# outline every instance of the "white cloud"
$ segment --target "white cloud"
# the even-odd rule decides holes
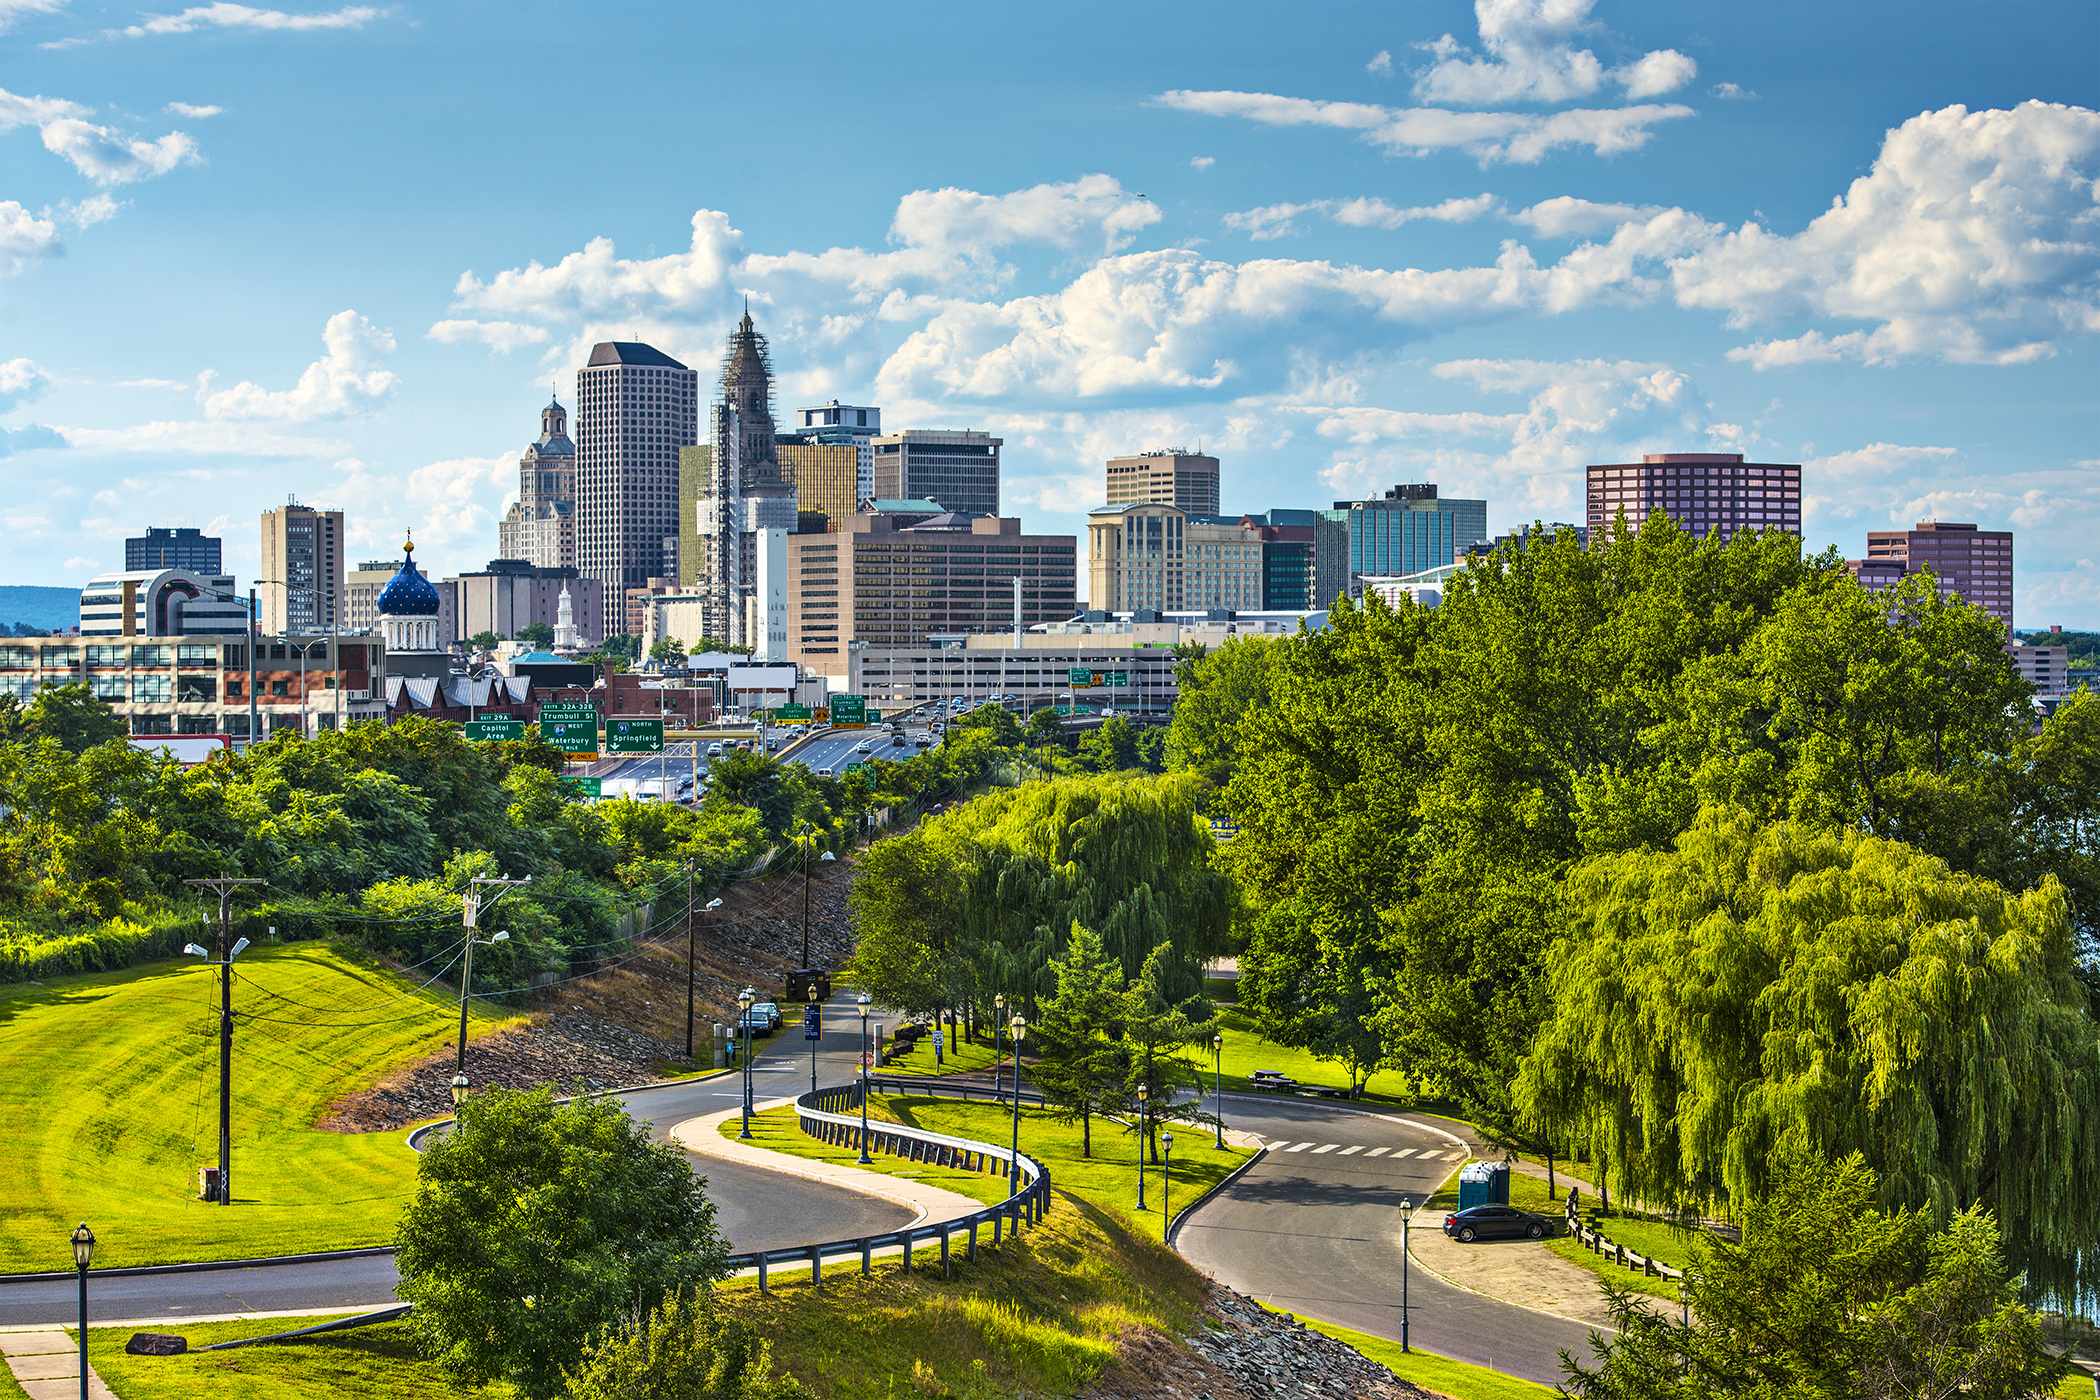
[[[1489,56],[1479,59],[1449,34],[1422,45],[1436,60],[1416,78],[1415,94],[1426,101],[1481,105],[1511,102],[1561,102],[1591,96],[1609,80],[1624,86],[1630,98],[1638,99],[1674,90],[1697,74],[1694,61],[1673,50],[1656,50],[1626,65],[1608,70],[1590,50],[1573,47],[1574,36],[1591,26],[1588,15],[1593,0],[1475,0],[1480,41]]]
[[[482,458],[458,458],[429,464],[410,472],[404,496],[416,515],[415,534],[419,545],[447,546],[470,540],[479,544],[494,537],[497,512],[507,488],[516,485],[516,461],[514,455]]]
[[[1819,485],[1830,480],[1849,481],[1915,474],[1922,471],[1941,473],[1960,455],[1953,447],[1899,445],[1876,441],[1863,447],[1824,456],[1807,458],[1802,464],[1806,481],[1812,473],[1814,483]]]
[[[1509,214],[1510,219],[1548,237],[1567,237],[1591,234],[1618,227],[1629,222],[1649,220],[1666,211],[1663,206],[1597,203],[1569,196],[1559,196]]]
[[[1251,92],[1174,90],[1160,94],[1153,101],[1168,108],[1216,116],[1240,117],[1270,126],[1315,125],[1362,132],[1362,139],[1396,154],[1423,156],[1440,150],[1459,149],[1477,158],[1483,166],[1501,161],[1531,164],[1563,146],[1586,146],[1601,156],[1631,152],[1646,144],[1656,123],[1693,115],[1693,109],[1680,105],[1644,104],[1608,109],[1572,109],[1547,115],[1506,112],[1458,112],[1436,107],[1388,108],[1370,104],[1314,100]]]
[[[1393,62],[1390,50],[1382,50],[1366,63],[1366,71],[1375,76],[1390,76],[1393,71]]]
[[[67,558],[63,566],[67,571],[79,572],[84,571],[100,571],[100,561],[81,556]]]
[[[1854,359],[1873,364],[1921,355],[1968,363],[2016,364],[2051,354],[2062,339],[2100,328],[2100,112],[2032,101],[2015,109],[1972,112],[1960,105],[1919,115],[1889,133],[1872,169],[1798,235],[1782,236],[1751,223],[1672,265],[1679,304],[1726,311],[1731,326],[1825,317],[1880,324],[1832,336],[1815,329],[1790,339],[1759,342],[1732,354],[1761,368]]]
[[[1714,85],[1709,91],[1711,96],[1724,100],[1754,100],[1759,96],[1756,92],[1742,87],[1734,82],[1723,82]]]
[[[63,253],[63,245],[58,241],[56,225],[52,220],[32,215],[18,201],[0,201],[0,276],[19,274],[30,264]]]
[[[1191,167],[1200,171],[1209,169],[1215,162],[1215,158],[1208,156],[1193,157],[1188,163]]]
[[[0,0],[0,32],[7,32],[19,19],[33,15],[53,13],[64,6],[65,0]]]
[[[346,447],[340,442],[278,434],[257,424],[219,421],[157,421],[120,428],[61,427],[56,430],[72,448],[108,452],[215,456],[316,457],[340,454]]]
[[[309,365],[293,389],[269,392],[246,380],[226,390],[202,392],[206,414],[212,419],[272,419],[296,422],[342,417],[368,412],[382,405],[398,386],[398,377],[380,366],[381,359],[395,350],[394,337],[351,309],[333,315],[324,328],[325,356]]]
[[[183,132],[172,132],[154,141],[132,140],[104,127],[71,117],[48,122],[41,130],[45,148],[69,161],[83,174],[103,185],[120,184],[164,174],[183,162],[195,164],[200,160],[195,142]]]
[[[26,357],[0,362],[0,414],[8,413],[43,396],[48,390],[50,382],[47,373]]]
[[[82,201],[61,200],[56,214],[59,219],[79,229],[84,229],[113,218],[130,201],[118,201],[106,193],[92,196]]]
[[[1302,214],[1316,213],[1345,226],[1395,229],[1413,221],[1469,222],[1500,208],[1500,199],[1490,193],[1468,198],[1453,198],[1432,206],[1396,207],[1377,197],[1360,197],[1347,200],[1326,200],[1300,204],[1284,203],[1224,215],[1223,222],[1228,227],[1247,232],[1256,241],[1274,240],[1300,231],[1294,221]]]
[[[223,114],[224,108],[214,105],[195,105],[178,101],[168,103],[164,109],[168,113],[196,119],[203,119]]]
[[[1040,243],[1068,249],[1100,248],[1111,253],[1126,246],[1139,230],[1162,219],[1161,211],[1148,200],[1125,194],[1115,178],[1097,173],[1066,184],[1046,184],[997,196],[956,188],[914,191],[901,200],[890,230],[891,242],[907,247],[954,250],[970,256],[1018,243]]]
[[[81,116],[92,110],[70,101],[42,96],[22,96],[0,89],[0,132],[27,125],[41,126],[63,118]]]
[[[546,343],[550,338],[550,333],[541,327],[510,321],[483,321],[452,319],[434,323],[427,333],[429,337],[442,343],[478,342],[504,354],[525,345]]]
[[[225,28],[264,31],[302,31],[358,28],[386,11],[368,6],[349,6],[330,12],[299,14],[232,3],[188,7],[176,15],[151,15],[141,24],[126,27],[120,32],[127,37],[189,33],[208,28]]]

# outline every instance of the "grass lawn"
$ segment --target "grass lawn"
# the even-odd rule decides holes
[[[907,1053],[893,1056],[887,1065],[876,1073],[903,1076],[943,1074],[992,1069],[995,1052],[989,1043],[961,1039],[955,1049],[949,1049],[943,1040],[942,1064],[936,1065],[933,1044],[935,1037],[929,1034],[916,1041]],[[1003,1058],[1010,1074],[1011,1064],[1011,1046],[1002,1044]]]
[[[1308,1327],[1340,1340],[1375,1361],[1386,1366],[1404,1380],[1459,1400],[1546,1400],[1557,1393],[1553,1388],[1484,1368],[1419,1351],[1402,1352],[1398,1342],[1326,1323],[1308,1316],[1301,1318]]]
[[[121,1400],[216,1400],[234,1394],[245,1400],[413,1400],[442,1395],[508,1400],[521,1394],[506,1382],[483,1388],[454,1389],[447,1375],[421,1359],[405,1326],[389,1324],[324,1335],[307,1340],[212,1353],[193,1350],[207,1344],[316,1325],[330,1318],[255,1319],[228,1323],[160,1323],[188,1339],[193,1351],[178,1357],[133,1357],[122,1350],[134,1328],[90,1328],[90,1364]]]
[[[0,989],[0,1139],[9,1145],[0,1160],[0,1273],[70,1268],[69,1233],[84,1219],[98,1234],[97,1265],[111,1267],[290,1253],[384,1243],[413,1182],[416,1159],[399,1132],[345,1135],[313,1128],[337,1096],[368,1086],[391,1068],[450,1043],[456,1027],[456,1000],[438,986],[422,992],[393,974],[331,945],[297,944],[250,948],[236,964],[232,1118],[234,1207],[195,1201],[198,1167],[217,1164],[217,975],[193,959]],[[486,1033],[505,1020],[476,1008],[474,1030]]]
[[[925,1181],[991,1205],[1008,1198],[1004,1175],[967,1172],[879,1153],[872,1154],[873,1165],[861,1167],[856,1148],[831,1146],[800,1131],[797,1112],[792,1106],[783,1106],[752,1115],[752,1145],[835,1166],[847,1166],[904,1179]],[[721,1123],[719,1130],[724,1138],[736,1139],[742,1128],[741,1119],[733,1117]],[[871,1101],[871,1119],[890,1122],[874,1111],[876,1105]]]
[[[1276,1070],[1298,1081],[1301,1085],[1348,1088],[1350,1075],[1340,1062],[1316,1059],[1309,1051],[1282,1047],[1262,1039],[1252,1017],[1232,1005],[1217,1006],[1218,1026],[1224,1037],[1222,1068],[1224,1083],[1228,1089],[1247,1090],[1250,1074],[1256,1070]],[[1405,1076],[1390,1070],[1375,1072],[1365,1086],[1366,1098],[1409,1107],[1417,1101]],[[1206,1092],[1212,1084],[1213,1060],[1207,1046],[1199,1058]]]

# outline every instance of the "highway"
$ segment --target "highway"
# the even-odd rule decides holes
[[[380,1256],[162,1274],[126,1275],[92,1274],[89,1288],[91,1320],[166,1319],[239,1313],[383,1306],[394,1301],[396,1277],[392,1256]],[[893,1202],[716,1158],[687,1156],[695,1170],[707,1178],[707,1195],[716,1207],[718,1227],[736,1251],[781,1247],[888,1231],[910,1222],[913,1213]],[[740,1096],[736,1077],[637,1090],[616,1095],[663,1142],[674,1124],[734,1105]],[[799,1008],[782,1007],[790,1022],[756,1058],[751,1073],[757,1102],[792,1096],[809,1087],[810,1049],[800,1030]],[[77,1316],[77,1281],[71,1275],[54,1281],[0,1281],[0,1328],[69,1320]],[[850,992],[838,991],[827,1006],[825,1035],[817,1045],[817,1073],[824,1084],[848,1083],[857,1072],[862,1027]]]
[[[933,715],[931,706],[906,713],[907,745],[893,746],[888,733],[877,725],[864,730],[834,731],[823,729],[788,755],[788,761],[805,765],[813,771],[828,769],[835,775],[842,774],[848,763],[873,757],[908,758],[922,751],[908,741],[928,732],[924,721]],[[678,785],[681,781],[706,772],[709,762],[707,751],[712,741],[667,740],[664,754],[604,760],[590,770],[596,777],[665,782],[664,797],[674,800],[684,794]],[[777,741],[783,750],[801,734],[797,727],[775,727],[766,731],[766,740]],[[870,754],[858,754],[857,747],[863,740],[873,745]],[[731,740],[722,740],[726,750]]]
[[[1333,1108],[1298,1100],[1227,1096],[1227,1126],[1255,1133],[1271,1146],[1267,1156],[1185,1220],[1176,1240],[1179,1253],[1221,1282],[1268,1305],[1397,1341],[1401,1335],[1401,1196],[1423,1202],[1462,1161],[1462,1148],[1434,1128],[1396,1116]],[[1423,1350],[1551,1385],[1563,1378],[1557,1354],[1562,1347],[1583,1358],[1590,1356],[1587,1325],[1522,1309],[1442,1282],[1417,1265],[1409,1270],[1408,1296],[1411,1344]],[[1417,1213],[1411,1229],[1440,1229],[1443,1214]]]

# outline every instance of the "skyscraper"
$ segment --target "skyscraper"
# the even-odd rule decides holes
[[[344,512],[314,509],[290,500],[287,505],[261,515],[261,563],[257,586],[262,629],[265,634],[322,631],[339,622],[346,581]]]
[[[718,393],[709,411],[709,440],[679,454],[679,525],[693,557],[680,560],[676,577],[702,594],[702,626],[708,635],[743,645],[746,575],[755,569],[753,534],[760,529],[792,528],[796,520],[796,487],[782,467],[771,403],[772,380],[767,339],[758,332],[747,307],[724,352]]]
[[[1004,441],[977,430],[910,430],[884,434],[874,439],[874,497],[890,500],[922,499],[934,501],[950,512],[995,516],[999,513],[1000,450]]]
[[[555,399],[542,412],[542,435],[522,454],[519,471],[520,495],[499,524],[498,557],[522,560],[540,567],[575,568],[576,449],[567,434],[567,413]]]
[[[1195,515],[1217,515],[1220,509],[1220,467],[1217,457],[1189,453],[1183,448],[1168,448],[1111,459],[1106,464],[1106,502],[1111,505],[1138,504],[1168,504]]]
[[[1921,521],[1910,531],[1869,531],[1865,559],[1847,561],[1847,568],[1872,592],[1894,587],[1905,575],[1930,570],[1943,594],[1960,596],[1978,608],[2001,619],[2010,635],[2013,627],[2013,537],[2010,531],[1980,531],[1974,523]]]
[[[1587,525],[1592,542],[1603,538],[1622,509],[1626,513],[1629,529],[1635,531],[1652,512],[1662,511],[1688,532],[1702,539],[1716,530],[1724,542],[1740,529],[1781,530],[1798,535],[1801,529],[1800,508],[1801,469],[1798,464],[1746,463],[1741,454],[1647,454],[1640,463],[1587,466]]]
[[[199,528],[171,528],[149,527],[142,537],[126,538],[125,570],[131,572],[172,568],[208,575],[220,575],[222,564],[222,539],[204,536]]]
[[[641,342],[605,342],[595,346],[588,365],[577,374],[576,565],[582,576],[600,580],[608,597],[622,597],[626,589],[676,571],[679,533],[679,449],[695,444],[698,418],[697,373],[667,355]]]
[[[855,502],[873,497],[873,439],[881,434],[881,411],[879,407],[844,405],[835,398],[827,403],[793,410],[792,430],[801,439],[822,444],[850,444],[856,448]]]

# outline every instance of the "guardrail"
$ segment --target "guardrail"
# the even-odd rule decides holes
[[[990,1247],[998,1248],[1005,1230],[1015,1234],[1043,1220],[1050,1201],[1048,1170],[1036,1160],[997,1145],[940,1134],[906,1125],[870,1120],[864,1135],[857,1113],[862,1103],[860,1084],[802,1093],[795,1101],[801,1130],[825,1143],[861,1149],[865,1137],[866,1150],[957,1169],[990,1173],[997,1162],[1001,1172],[1016,1164],[1025,1183],[1006,1200],[957,1219],[844,1240],[731,1255],[728,1262],[732,1269],[756,1268],[760,1291],[768,1291],[770,1269],[776,1265],[809,1266],[812,1286],[821,1287],[825,1260],[858,1257],[862,1276],[871,1275],[874,1252],[898,1247],[903,1271],[910,1272],[913,1250],[920,1244],[939,1242],[942,1274],[949,1274],[954,1236],[963,1235],[965,1260],[975,1262],[981,1227],[991,1226]]]
[[[1682,1280],[1682,1271],[1628,1249],[1622,1244],[1613,1241],[1592,1225],[1585,1222],[1571,1201],[1571,1208],[1567,1211],[1566,1222],[1569,1235],[1594,1253],[1611,1260],[1623,1268],[1666,1280]]]
[[[871,1090],[928,1097],[942,1097],[940,1090],[948,1090],[948,1096],[967,1101],[1011,1103],[1015,1093],[1009,1071],[1008,1083],[997,1089],[949,1080],[941,1076],[871,1076],[868,1081]],[[1022,1103],[1042,1107],[1046,1101],[1039,1092],[1024,1092],[1020,1093]]]

